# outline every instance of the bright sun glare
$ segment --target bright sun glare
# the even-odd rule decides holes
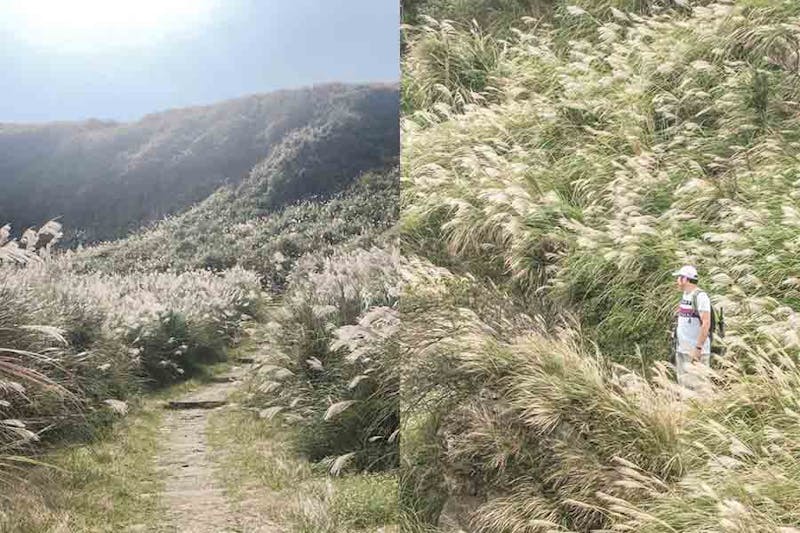
[[[211,18],[215,0],[12,0],[0,8],[0,13],[18,38],[37,46],[55,46],[64,51],[102,47],[139,46],[158,43],[161,39],[197,30]]]

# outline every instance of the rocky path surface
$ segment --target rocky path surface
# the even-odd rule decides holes
[[[161,430],[165,440],[158,462],[166,481],[164,498],[171,515],[171,522],[177,526],[176,530],[181,533],[206,533],[251,532],[256,531],[252,526],[245,527],[242,523],[244,517],[238,516],[227,500],[222,488],[213,475],[214,466],[207,443],[206,429],[209,415],[213,409],[224,409],[228,397],[235,389],[246,371],[244,365],[232,369],[224,378],[205,385],[195,391],[168,404]],[[257,531],[277,531],[264,527]]]

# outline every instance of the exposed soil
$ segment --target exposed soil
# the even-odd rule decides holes
[[[226,498],[223,489],[213,475],[214,465],[207,442],[206,429],[209,415],[215,409],[224,409],[227,398],[238,385],[238,381],[246,371],[243,367],[236,367],[225,377],[217,379],[195,391],[168,404],[162,429],[166,441],[158,458],[159,468],[163,469],[166,482],[164,498],[171,515],[171,522],[177,525],[177,531],[183,533],[221,533],[225,532],[258,533],[282,531],[271,524],[253,524],[252,520],[236,512]]]

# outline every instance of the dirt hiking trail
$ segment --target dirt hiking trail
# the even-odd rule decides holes
[[[209,415],[215,409],[225,409],[228,396],[237,388],[249,365],[249,360],[232,368],[227,374],[172,402],[168,402],[161,431],[166,442],[159,453],[158,464],[165,477],[165,491],[163,497],[177,531],[181,533],[267,533],[283,531],[272,524],[254,524],[235,510],[226,499],[222,485],[214,476],[214,462],[210,456],[206,432]]]

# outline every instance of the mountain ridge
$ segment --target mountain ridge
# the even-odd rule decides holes
[[[333,83],[245,96],[209,105],[174,109],[148,114],[134,123],[96,120],[34,124],[0,123],[0,185],[5,193],[0,199],[0,217],[20,230],[59,216],[71,244],[119,238],[149,223],[182,211],[210,196],[219,186],[254,182],[253,194],[266,194],[276,186],[258,186],[268,177],[253,170],[291,140],[300,155],[314,154],[317,140],[342,139],[334,144],[337,154],[316,154],[328,168],[316,173],[318,190],[305,191],[301,182],[296,183],[278,200],[261,202],[269,209],[319,193],[333,194],[361,172],[384,166],[399,151],[398,85],[385,83],[363,84]],[[355,129],[374,133],[368,142],[351,143]],[[284,188],[298,176],[285,175],[280,178]],[[294,162],[293,171],[303,174],[303,162]],[[322,176],[329,171],[335,178],[327,183]]]

